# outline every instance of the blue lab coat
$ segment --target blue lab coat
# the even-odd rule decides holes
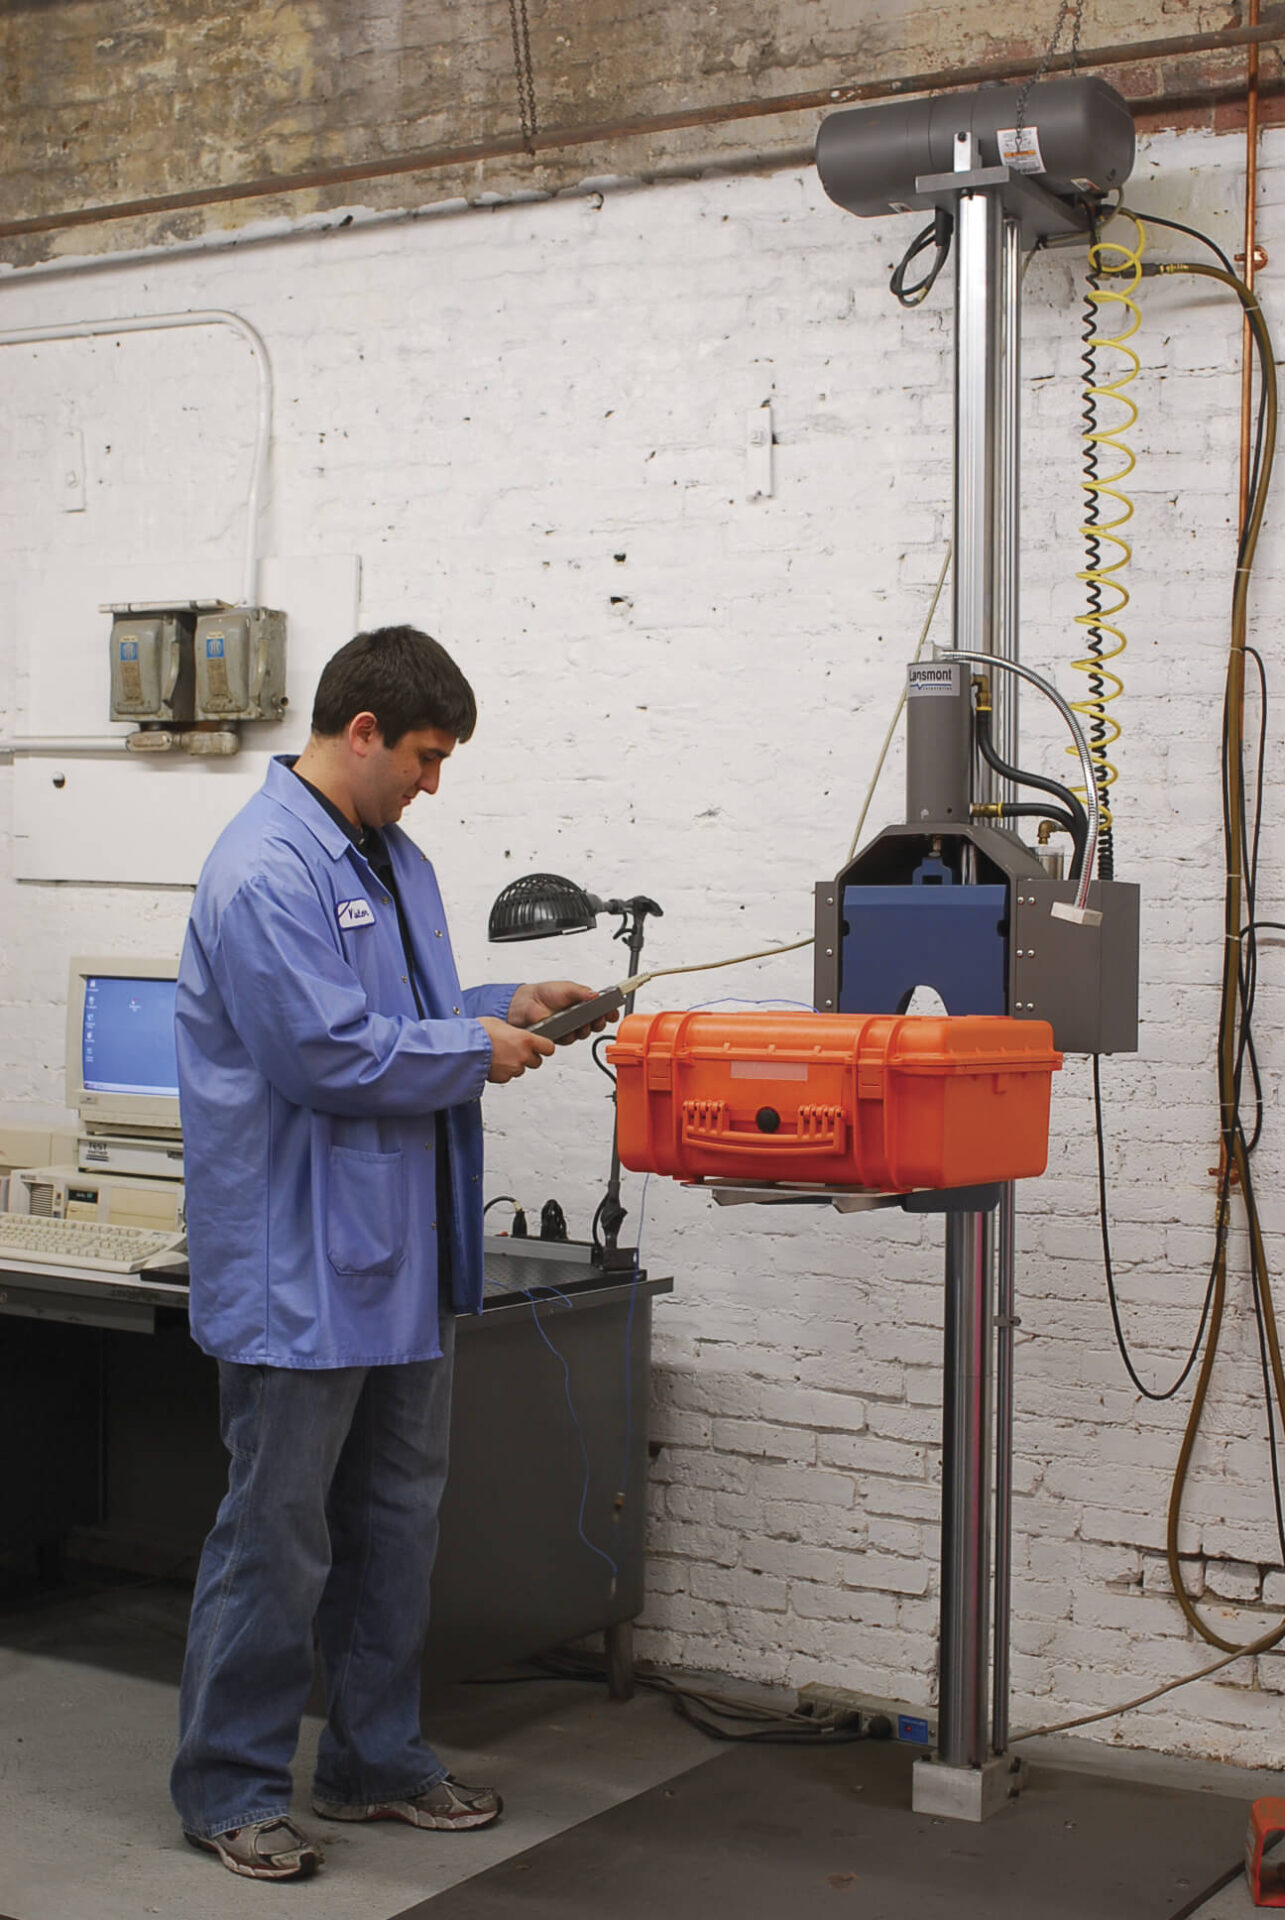
[[[449,1222],[452,1305],[461,1312],[480,1309],[483,1288],[481,1094],[491,1062],[491,1043],[477,1016],[505,1017],[515,984],[460,989],[433,866],[396,826],[385,833],[410,931],[425,1018],[416,1012],[394,903],[358,849],[284,762],[272,761],[263,787],[220,835],[199,880],[180,967],[176,1014],[194,1336],[205,1352],[229,1361],[303,1369],[399,1363],[438,1356],[438,1247],[449,1226],[438,1218],[436,1115],[445,1114],[453,1221]]]

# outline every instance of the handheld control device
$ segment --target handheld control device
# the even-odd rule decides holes
[[[596,1020],[608,1017],[623,1006],[626,996],[620,987],[612,987],[587,1000],[555,1013],[530,1028],[530,1032],[554,1041],[560,1041],[591,1025]]]

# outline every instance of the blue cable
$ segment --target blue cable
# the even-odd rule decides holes
[[[621,1472],[618,1479],[618,1520],[629,1481],[629,1469],[632,1438],[632,1333],[641,1263],[641,1253],[648,1187],[652,1176],[649,1172],[644,1178],[639,1204],[637,1238],[634,1254],[629,1305],[626,1322],[624,1352],[625,1378],[625,1432]],[[697,1004],[688,1011],[697,1011],[721,1005],[735,1005],[759,1007],[789,1007],[815,1013],[813,1004],[780,999],[751,999],[733,996],[723,996],[719,999]]]
[[[629,1479],[629,1469],[632,1439],[632,1331],[640,1273],[640,1257],[648,1187],[651,1179],[650,1173],[645,1176],[639,1204],[637,1241],[635,1246],[631,1278],[630,1296],[625,1329],[624,1353],[625,1426],[621,1473],[618,1477],[618,1497],[617,1520],[622,1510]]]
[[[562,1368],[564,1397],[577,1439],[583,1467],[582,1489],[577,1517],[577,1534],[587,1549],[610,1566],[613,1592],[619,1577],[619,1565],[613,1556],[590,1540],[583,1525],[590,1490],[592,1470],[588,1447],[572,1396],[569,1363],[550,1338],[542,1322],[535,1291],[493,1279],[492,1284],[511,1294],[520,1294],[527,1299],[538,1335]],[[632,1396],[632,1335],[640,1278],[641,1252],[648,1191],[652,1175],[645,1175],[639,1202],[637,1240],[634,1251],[624,1342],[624,1437],[614,1519],[619,1522],[629,1481],[633,1419]],[[726,995],[718,999],[696,1004],[690,1012],[723,1005],[763,1007],[789,1007],[815,1012],[813,1005],[775,997],[761,1000]],[[558,1289],[550,1285],[540,1288],[540,1297],[555,1297],[571,1310],[572,1301]]]
[[[590,1540],[584,1529],[584,1519],[591,1483],[591,1462],[583,1430],[572,1400],[569,1363],[547,1334],[538,1311],[539,1304],[535,1292],[531,1289],[510,1285],[503,1281],[492,1281],[506,1292],[523,1295],[531,1308],[533,1320],[539,1336],[562,1369],[564,1396],[576,1436],[583,1467],[583,1476],[577,1523],[578,1536],[589,1551],[606,1561],[611,1570],[613,1591],[619,1576],[619,1565],[613,1557]],[[540,1297],[554,1296],[571,1310],[572,1304],[568,1297],[555,1287],[545,1286],[540,1289]]]

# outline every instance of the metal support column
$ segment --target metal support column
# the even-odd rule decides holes
[[[997,615],[994,651],[1002,657],[1016,662],[1020,654],[1020,302],[1021,268],[1020,226],[1013,216],[1006,214],[1002,223],[1000,286],[999,474],[995,540]],[[1000,757],[1012,765],[1018,765],[1019,703],[1020,680],[1014,675],[999,672],[992,687],[993,735]],[[1018,799],[1017,789],[1009,782],[1003,781],[994,797],[1002,802]]]
[[[994,1618],[991,1739],[996,1755],[1007,1751],[1009,1731],[1013,1413],[1014,1367],[1014,1337],[1017,1323],[1015,1289],[1015,1184],[1009,1181],[1003,1188],[998,1215],[999,1283],[995,1318],[996,1340]]]
[[[915,1809],[978,1820],[1005,1796],[990,1749],[991,1470],[995,1239],[993,1214],[963,1213],[946,1216],[942,1519],[938,1734],[937,1753],[915,1769]],[[955,367],[954,647],[994,654],[1001,638],[1015,646],[1015,558],[1006,556],[1016,507],[1016,417],[1001,402],[1002,391],[1016,393],[1002,377],[1014,358],[1015,326],[1006,326],[1002,265],[1011,253],[1000,194],[986,187],[960,190],[956,200]],[[955,172],[969,173],[977,163],[972,136],[955,138]]]
[[[941,1572],[941,1625],[938,1760],[943,1766],[977,1768],[989,1757],[990,1413],[994,1246],[991,1214],[968,1213],[947,1215]]]
[[[977,1767],[988,1757],[990,1401],[993,1241],[988,1214],[947,1216],[939,1730],[938,1755],[943,1765]],[[954,646],[993,653],[996,639],[1001,330],[1000,272],[1003,213],[994,191],[962,192],[957,199],[955,309]],[[976,164],[975,144],[968,133],[956,137],[955,171],[968,173]]]
[[[995,1320],[996,1367],[993,1651],[991,1739],[995,1753],[1002,1754],[1008,1745],[1009,1722],[1014,1345],[1016,1324],[1015,1269],[1015,1187],[1005,1184],[998,1214],[998,1293]],[[1020,330],[1021,251],[1019,223],[1009,214],[1003,221],[1001,269],[1000,504],[996,531],[999,607],[996,652],[1015,663],[1020,657]],[[995,738],[1000,756],[1011,765],[1018,765],[1020,679],[1002,672],[994,677],[1006,685],[992,688]],[[1013,783],[1000,780],[995,797],[1002,802],[1018,798]]]
[[[987,190],[959,193],[956,213],[954,535],[953,590],[953,645],[966,650],[994,652],[996,609],[996,551],[999,420],[1001,207],[997,193]],[[972,136],[963,133],[956,139],[956,172],[968,172],[973,162]]]

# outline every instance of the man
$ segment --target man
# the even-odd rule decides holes
[[[420,1733],[418,1675],[447,1452],[455,1311],[478,1311],[482,1300],[481,1089],[536,1069],[553,1044],[525,1029],[593,992],[571,981],[460,989],[433,867],[396,822],[419,792],[436,793],[444,761],[475,729],[476,703],[465,677],[439,643],[407,626],[360,634],[329,661],[317,689],[310,742],[298,758],[273,760],[263,787],[220,836],[197,887],[178,983],[177,1028],[194,1338],[219,1361],[222,1433],[231,1458],[229,1488],[203,1552],[190,1622],[172,1792],[187,1838],[248,1878],[298,1879],[322,1862],[321,1848],[290,1820],[291,1765],[319,1644],[328,1715],[316,1766],[313,1809],[329,1820],[397,1819],[432,1830],[485,1826],[502,1810],[495,1791],[456,1782]]]

